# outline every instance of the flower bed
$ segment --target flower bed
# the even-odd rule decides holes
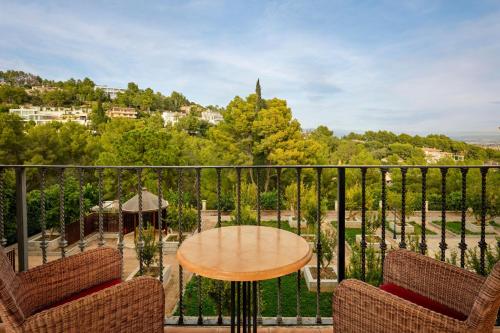
[[[333,267],[329,267],[320,269],[320,292],[332,292],[338,284],[337,274]],[[305,282],[307,287],[309,291],[313,292],[317,291],[317,268],[314,266],[305,266],[303,270]]]

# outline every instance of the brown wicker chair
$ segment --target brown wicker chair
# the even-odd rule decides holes
[[[65,300],[79,293],[120,278],[121,270],[120,255],[117,250],[103,247],[47,263],[25,272],[15,273],[2,249],[0,256],[0,315],[8,332],[163,332],[164,308],[164,291],[159,281],[153,278],[141,277],[131,281],[117,284],[83,297],[61,304]]]
[[[385,259],[384,274],[384,283],[392,283],[424,296],[449,308],[464,315],[467,319],[463,321],[452,318],[428,309],[360,281],[349,279],[342,282],[336,289],[333,304],[333,319],[335,332],[339,333],[350,332],[395,332],[399,333],[422,332],[492,332],[494,324],[500,304],[500,261],[495,265],[491,274],[486,278],[460,268],[405,250],[396,250],[389,253]]]

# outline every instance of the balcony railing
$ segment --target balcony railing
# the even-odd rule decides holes
[[[493,236],[487,235],[487,177],[498,172],[499,166],[386,166],[364,165],[348,166],[326,165],[246,166],[138,166],[0,165],[0,241],[3,248],[8,246],[7,233],[14,225],[7,219],[15,217],[18,267],[20,271],[28,269],[28,238],[29,226],[40,231],[41,264],[47,263],[49,241],[47,195],[50,181],[58,190],[58,208],[50,207],[50,214],[57,213],[60,238],[57,246],[61,257],[68,255],[68,237],[78,230],[76,237],[78,251],[85,251],[89,232],[86,217],[89,211],[85,196],[85,181],[97,184],[97,213],[96,230],[98,247],[105,245],[104,196],[117,199],[117,248],[124,257],[124,199],[138,193],[137,232],[136,246],[141,252],[144,248],[143,231],[145,227],[142,192],[144,184],[155,185],[150,189],[158,195],[157,229],[164,229],[165,216],[169,209],[176,209],[179,245],[183,239],[184,210],[189,199],[183,199],[191,196],[196,212],[195,232],[202,231],[202,187],[208,193],[212,191],[217,216],[214,228],[223,226],[223,187],[234,193],[234,224],[242,224],[242,184],[253,183],[256,187],[256,200],[252,208],[256,214],[256,225],[263,223],[262,194],[265,186],[270,186],[276,191],[276,205],[274,213],[277,228],[283,227],[284,184],[294,184],[296,198],[292,208],[298,224],[296,231],[300,236],[303,215],[301,191],[306,183],[315,190],[315,242],[316,268],[319,273],[322,252],[321,232],[324,227],[324,200],[332,201],[336,199],[336,226],[339,246],[335,252],[336,269],[339,282],[346,278],[346,207],[361,211],[360,272],[362,281],[367,277],[367,253],[371,244],[367,241],[368,212],[378,209],[379,223],[377,250],[381,259],[381,269],[383,273],[383,260],[389,248],[388,241],[400,248],[409,248],[406,231],[408,227],[408,190],[410,186],[418,196],[420,213],[417,251],[427,254],[429,232],[440,231],[440,239],[436,256],[444,261],[449,253],[449,233],[447,229],[447,178],[452,172],[459,173],[460,185],[460,221],[458,249],[458,264],[465,268],[468,237],[479,238],[479,271],[484,274],[488,244],[500,248],[498,229]],[[166,315],[167,325],[228,325],[230,320],[223,312],[222,287],[218,284],[216,316],[204,315],[202,304],[202,285],[199,277],[195,277],[197,292],[197,313],[188,315],[185,309],[185,277],[183,268],[178,266],[178,302],[176,314]],[[332,324],[331,316],[322,316],[320,308],[321,287],[319,274],[317,280],[315,316],[302,316],[301,274],[297,271],[295,285],[295,300],[287,299],[286,303],[295,302],[295,317],[283,317],[283,288],[280,277],[276,283],[277,294],[275,316],[258,318],[263,324],[304,325]],[[480,233],[471,236],[467,228],[467,190],[469,185],[479,186],[480,212],[476,212],[480,220]],[[440,220],[429,228],[427,201],[428,177],[431,172],[439,182],[432,184],[434,190],[439,187],[440,203]],[[387,229],[388,187],[394,190],[393,178],[397,178],[397,209],[391,203],[391,209],[400,213],[400,231],[395,224],[392,231]],[[68,175],[77,179],[77,207],[67,207],[68,198],[65,199],[65,179]],[[36,220],[28,220],[27,190],[39,190],[39,205]],[[346,199],[346,173],[351,185],[360,189],[359,205],[351,205]],[[165,253],[163,232],[158,232],[159,260],[159,277],[161,281]],[[176,202],[167,207],[167,212],[162,207],[165,188],[177,196]],[[467,174],[477,173],[481,184],[467,184]],[[69,209],[78,211],[76,221],[68,221]],[[372,203],[373,193],[380,199],[379,208]],[[15,191],[15,203],[10,202],[7,194]],[[76,229],[70,233],[69,222],[78,223]],[[499,184],[488,190],[498,192]],[[140,271],[143,272],[143,261],[139,260]],[[9,178],[13,188],[9,188]]]

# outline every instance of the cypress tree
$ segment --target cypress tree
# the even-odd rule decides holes
[[[263,102],[261,94],[261,90],[260,81],[258,78],[256,85],[256,97],[257,95],[256,104],[256,112],[259,112],[263,107]]]

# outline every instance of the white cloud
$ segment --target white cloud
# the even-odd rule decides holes
[[[252,91],[257,77],[261,78],[264,96],[285,98],[305,127],[312,127],[324,123],[332,127],[358,130],[384,128],[401,131],[440,131],[485,129],[489,126],[496,126],[500,86],[500,12],[458,24],[439,27],[435,25],[419,26],[404,33],[403,38],[367,45],[352,42],[347,36],[334,30],[327,34],[300,23],[308,3],[286,2],[269,3],[260,16],[245,18],[253,23],[249,28],[231,17],[226,18],[231,24],[217,17],[217,23],[211,22],[211,13],[217,13],[233,3],[198,0],[183,3],[176,7],[169,3],[153,3],[153,10],[157,15],[148,20],[133,13],[113,12],[96,6],[95,10],[42,3],[19,4],[1,1],[0,29],[5,32],[0,41],[0,68],[18,68],[56,79],[65,79],[71,76],[89,76],[99,83],[124,86],[128,81],[137,81],[142,86],[151,86],[166,93],[177,89],[199,103],[226,105],[234,95],[244,96]],[[412,1],[407,7],[423,15],[435,11],[437,5],[424,1]],[[319,20],[322,13],[310,12],[312,17]]]

